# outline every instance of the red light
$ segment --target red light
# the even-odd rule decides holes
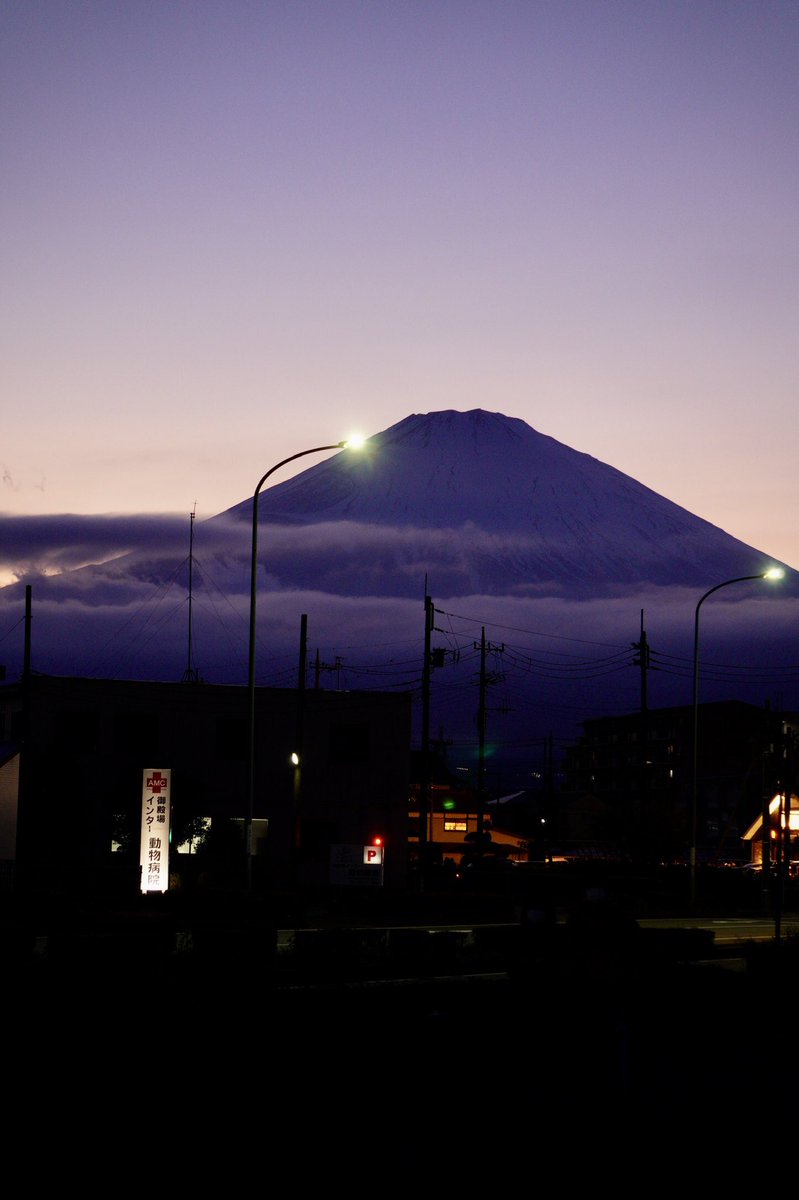
[[[382,837],[377,836],[373,838],[373,845],[378,846],[382,845],[383,841]]]

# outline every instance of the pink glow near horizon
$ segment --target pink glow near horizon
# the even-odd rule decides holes
[[[149,6],[45,3],[6,5],[2,16],[4,292],[2,334],[3,415],[0,513],[219,512],[246,498],[265,469],[298,451],[360,432],[370,436],[416,412],[480,408],[520,418],[539,431],[604,461],[773,557],[799,567],[794,491],[797,409],[798,8],[790,3],[505,2],[372,4],[332,2]],[[304,458],[280,474],[280,482],[310,465]]]

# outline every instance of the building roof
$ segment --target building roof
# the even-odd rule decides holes
[[[791,794],[790,802],[789,827],[791,832],[799,832],[799,797],[795,794]],[[762,829],[763,817],[762,812],[742,835],[742,840],[751,841],[755,839]],[[769,812],[773,824],[776,825],[783,797],[782,794],[776,794],[769,803]]]

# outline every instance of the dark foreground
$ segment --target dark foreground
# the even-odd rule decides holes
[[[644,947],[632,921],[609,927],[589,924],[556,941],[549,926],[516,931],[505,957],[485,970],[443,972],[432,962],[390,979],[336,971],[334,958],[326,975],[280,971],[271,945],[229,929],[188,946],[146,939],[73,940],[9,962],[4,985],[4,1083],[11,1140],[35,1137],[35,1169],[98,1184],[104,1173],[160,1193],[167,1179],[224,1190],[265,1185],[279,1170],[283,1192],[321,1183],[332,1191],[381,1192],[407,1175],[417,1182],[439,1180],[460,1191],[532,1180],[556,1168],[574,1180],[590,1167],[619,1182],[649,1146],[646,1170],[661,1175],[741,1165],[742,1149],[793,1120],[796,1057],[793,1018],[799,980],[799,954],[794,942],[749,947],[739,958],[718,960]]]

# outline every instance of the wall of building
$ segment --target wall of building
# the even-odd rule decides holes
[[[73,679],[32,676],[17,833],[17,862],[26,877],[63,886],[91,887],[126,863],[137,862],[143,771],[158,768],[172,770],[173,846],[203,818],[210,819],[215,832],[215,855],[198,856],[185,880],[195,885],[201,876],[219,885],[239,883],[243,846],[236,851],[248,805],[248,689],[201,684]],[[265,887],[289,887],[301,882],[327,882],[332,844],[367,841],[379,833],[387,843],[386,884],[399,887],[406,882],[411,701],[406,694],[256,689],[256,759],[253,818],[268,822],[268,835],[254,859],[254,882]],[[7,717],[23,703],[20,684],[0,688],[0,706]],[[301,767],[298,775],[289,758],[301,743]],[[226,855],[232,865],[230,876],[223,869]]]

